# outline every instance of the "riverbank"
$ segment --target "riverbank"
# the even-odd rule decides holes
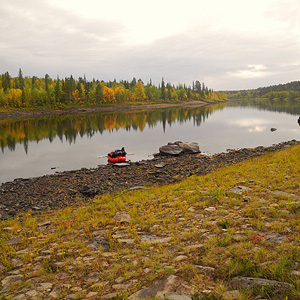
[[[0,112],[0,119],[13,119],[32,118],[52,115],[79,114],[89,113],[96,112],[111,112],[132,110],[136,110],[156,108],[180,107],[189,106],[201,106],[208,105],[213,103],[201,101],[188,101],[190,102],[166,103],[139,103],[139,105],[132,103],[113,105],[94,106],[84,107],[82,106],[62,109],[50,110],[52,109],[38,110],[16,110],[6,111]]]
[[[71,206],[83,202],[87,202],[96,195],[108,193],[119,190],[127,190],[155,184],[165,184],[177,182],[192,175],[203,175],[221,167],[230,165],[259,156],[282,149],[288,146],[299,144],[299,141],[290,141],[267,147],[263,147],[240,149],[208,156],[201,154],[187,154],[175,157],[165,156],[159,156],[151,160],[147,160],[131,163],[124,167],[110,164],[98,166],[97,168],[89,169],[84,168],[79,170],[59,172],[53,175],[47,175],[40,177],[25,179],[16,179],[11,182],[3,183],[0,187],[0,214],[2,219],[13,216],[17,213],[28,210],[41,211],[49,209],[54,209]]]
[[[0,222],[0,296],[4,299],[146,299],[196,299],[211,300],[248,299],[300,299],[300,241],[299,236],[300,228],[299,161],[300,149],[299,142],[292,141],[264,148],[233,150],[210,157],[186,156],[171,158],[159,158],[155,161],[131,165],[121,169],[110,166],[113,178],[101,177],[103,171],[89,170],[74,171],[72,176],[80,180],[93,173],[102,178],[97,187],[108,184],[113,190],[119,181],[120,191],[88,198],[70,207],[30,211]],[[18,180],[5,187],[6,193],[24,199],[24,195],[17,190],[29,184],[32,195],[26,200],[34,199],[34,188],[43,183],[44,192],[61,193],[60,203],[64,202],[64,189],[72,186],[71,173],[54,176],[49,182],[47,177],[26,181]],[[125,186],[132,181],[119,176],[129,174],[134,170],[141,171],[130,178],[137,180],[141,177],[150,179],[161,178],[162,182],[179,181],[173,184],[151,185],[152,181],[147,181],[143,187],[133,182],[131,191]],[[91,177],[86,177],[92,193],[94,186]],[[59,177],[66,187],[55,185]],[[202,176],[188,176],[195,173]]]

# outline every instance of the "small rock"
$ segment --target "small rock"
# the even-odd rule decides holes
[[[117,212],[113,219],[113,221],[121,223],[130,223],[130,219],[131,219],[129,214],[124,212]]]
[[[223,293],[223,299],[226,300],[239,300],[241,296],[241,293],[237,290],[230,290],[232,291],[227,291]]]
[[[1,229],[3,230],[1,231],[6,231],[7,232],[15,230],[14,229],[14,227],[6,227]]]
[[[51,298],[55,298],[55,299],[59,297],[59,292],[57,290],[53,290],[49,295]]]
[[[97,195],[99,192],[99,188],[88,185],[83,186],[79,191],[82,194],[89,197],[93,197]]]
[[[266,232],[268,233],[263,233],[262,235],[264,239],[264,240],[275,243],[281,243],[287,239],[287,237],[281,234],[277,233],[276,233]]]
[[[291,275],[294,276],[296,276],[300,278],[300,271],[294,270],[292,272],[291,270]]]
[[[91,273],[84,277],[84,281],[88,283],[93,283],[98,282],[101,274],[97,272],[92,272],[94,273]]]
[[[189,246],[188,245],[187,250],[193,250],[198,249],[205,248],[204,244],[197,244]]]
[[[39,283],[36,288],[38,291],[49,291],[47,292],[51,291],[51,290],[53,286],[53,284],[51,283]]]
[[[82,291],[83,289],[80,287],[74,287],[70,288],[70,291],[74,293],[77,293]]]
[[[178,262],[181,261],[185,260],[189,257],[185,255],[180,255],[176,257],[175,260],[176,261]]]
[[[0,213],[0,220],[7,220],[11,218],[11,216],[7,213]]]
[[[274,194],[279,196],[290,197],[294,198],[298,198],[298,196],[294,194],[285,192],[278,190],[276,190],[272,192]]]
[[[92,232],[93,236],[102,236],[108,231],[104,230],[96,230],[98,231],[94,231]]]
[[[233,237],[234,240],[237,241],[242,241],[246,239],[248,237],[246,235],[242,234],[234,234]]]
[[[129,283],[127,284],[116,284],[112,286],[114,290],[120,291],[124,290],[128,290],[131,286],[131,284]]]
[[[30,298],[31,299],[36,299],[38,298],[40,294],[35,290],[31,290],[27,292],[26,291],[26,296]]]
[[[5,269],[4,265],[0,263],[0,271],[1,273],[4,269],[5,271]]]
[[[196,269],[201,273],[209,276],[213,276],[214,272],[215,272],[215,268],[204,266],[196,265]]]
[[[209,208],[205,208],[204,211],[208,212],[212,212],[216,211],[216,208],[214,207],[207,207]]]
[[[158,163],[160,164],[156,164],[155,167],[157,168],[161,168],[165,167],[166,164],[164,163]]]
[[[276,128],[271,128],[270,131],[273,132],[277,130]]]
[[[37,211],[43,210],[44,207],[42,206],[32,206],[32,210]]]
[[[128,244],[128,245],[136,243],[135,242],[135,240],[133,239],[128,239],[130,238],[126,239],[118,239],[118,242],[121,244]]]
[[[165,299],[170,300],[192,300],[192,297],[190,295],[180,294],[172,293],[168,293],[163,295],[164,296],[163,300]],[[159,298],[159,294],[157,298],[158,300]]]
[[[89,292],[86,296],[86,298],[89,298],[87,299],[97,297],[99,293],[97,292]]]
[[[113,166],[119,167],[123,167],[130,166],[130,163],[120,162],[122,163],[114,163]]]
[[[128,299],[131,300],[145,299],[150,298],[154,298],[159,295],[170,293],[181,294],[194,294],[195,291],[193,287],[186,282],[181,278],[177,276],[173,275],[170,275],[169,277],[155,282],[150,286],[146,288],[142,289],[131,295]]]
[[[113,298],[117,297],[118,294],[115,292],[116,293],[112,293],[101,296],[101,298],[102,300],[106,300],[115,299]]]
[[[100,249],[107,250],[108,248],[108,244],[106,242],[105,238],[97,237],[89,241],[89,246],[88,244],[87,248],[93,251],[96,251]]]
[[[16,245],[20,244],[20,239],[18,238],[14,238],[12,239],[7,241],[6,244],[9,245]]]
[[[130,190],[134,190],[145,189],[145,186],[135,186],[128,189],[130,192]]]
[[[23,275],[14,275],[6,277],[0,282],[2,283],[2,287],[6,287],[12,284],[21,282],[23,278]]]
[[[63,299],[67,300],[71,299],[69,300],[78,299],[78,295],[74,293],[68,295]]]
[[[67,188],[67,193],[71,196],[75,195],[77,192],[77,191],[69,188],[68,190]]]
[[[15,297],[14,296],[14,300],[26,300],[26,298],[25,294],[21,294]]]
[[[146,234],[139,235],[141,242],[143,242],[149,244],[167,243],[171,240],[171,237],[158,237],[154,235],[144,233]]]
[[[230,189],[230,191],[234,193],[241,194],[245,192],[246,191],[251,191],[251,188],[244,186],[237,186]]]
[[[94,284],[93,284],[91,288],[96,289],[100,288],[101,290],[108,291],[110,290],[110,282],[108,281],[104,281],[102,282],[98,282]]]
[[[47,220],[49,221],[47,221],[36,224],[40,227],[46,227],[51,225],[51,221]]]

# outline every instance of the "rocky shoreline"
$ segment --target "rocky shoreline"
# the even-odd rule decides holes
[[[238,149],[230,149],[225,153],[221,153],[210,156],[201,153],[195,154],[187,154],[176,156],[156,156],[154,159],[120,165],[114,165],[110,164],[91,169],[84,168],[79,170],[59,172],[53,175],[46,175],[41,177],[24,179],[15,179],[14,181],[3,183],[0,187],[0,219],[6,219],[12,217],[18,213],[30,210],[37,211],[60,208],[78,204],[92,199],[95,195],[107,193],[120,190],[126,190],[142,188],[148,185],[173,183],[193,175],[203,175],[221,167],[234,164],[242,161],[263,155],[267,153],[277,151],[293,145],[299,145],[300,141],[293,140],[266,147],[262,147]]]

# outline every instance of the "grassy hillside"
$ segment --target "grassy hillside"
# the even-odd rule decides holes
[[[9,220],[1,221],[0,264],[1,277],[0,298],[5,299],[29,299],[33,295],[38,299],[77,299],[124,299],[141,288],[149,286],[156,280],[173,274],[182,278],[194,288],[195,299],[264,299],[300,299],[300,188],[299,184],[300,166],[300,146],[293,146],[283,150],[215,171],[205,176],[191,177],[179,183],[161,187],[155,186],[99,196],[90,203],[77,207],[40,213],[29,212]],[[283,293],[273,293],[268,287],[253,291],[242,289],[232,298],[228,298],[228,291],[235,290],[231,280],[237,275],[275,280],[292,284],[292,289]]]

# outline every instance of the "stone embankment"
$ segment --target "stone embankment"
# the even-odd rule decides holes
[[[0,219],[5,219],[15,215],[16,213],[29,210],[41,211],[50,208],[60,208],[69,206],[83,201],[87,201],[96,195],[123,189],[135,189],[143,186],[155,184],[167,184],[182,180],[183,178],[194,175],[202,175],[224,166],[230,165],[293,145],[299,144],[299,141],[292,140],[287,142],[280,143],[269,147],[262,147],[238,149],[230,149],[225,153],[221,153],[210,156],[202,153],[190,154],[185,151],[176,156],[164,155],[157,155],[154,159],[120,165],[115,165],[109,164],[91,169],[83,169],[71,171],[59,172],[53,175],[46,175],[41,177],[24,179],[16,179],[11,182],[3,183],[0,187]]]

